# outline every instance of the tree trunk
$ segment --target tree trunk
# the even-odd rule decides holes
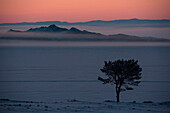
[[[116,86],[116,94],[117,102],[120,102],[119,98],[120,90],[120,85],[119,88],[117,83]]]
[[[117,96],[116,94],[117,102],[120,102],[119,97],[120,92],[116,92]]]

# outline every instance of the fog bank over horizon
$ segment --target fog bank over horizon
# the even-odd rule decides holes
[[[78,28],[78,29],[82,30],[86,30],[92,32],[101,33],[105,35],[120,34],[124,34],[137,36],[144,37],[148,37],[163,38],[170,39],[170,27],[162,27],[164,28],[158,27],[134,27],[130,28],[110,26],[91,26],[71,25],[73,26],[65,25],[57,25],[57,26],[70,29],[72,27]],[[47,27],[48,25],[15,25],[8,25],[4,26],[0,26],[0,37],[7,36],[12,36],[12,37],[16,35],[17,36],[24,36],[22,37],[29,36],[49,36],[54,37],[55,33],[51,33],[48,35],[44,35],[36,33],[36,35],[31,33],[25,33],[24,35],[20,33],[17,35],[16,34],[18,33],[13,34],[8,32],[9,29],[11,29],[25,31],[31,28],[37,28],[42,26],[46,26]]]

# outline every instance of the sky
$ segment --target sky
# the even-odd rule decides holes
[[[170,13],[169,15],[170,7],[170,0],[0,0],[0,23],[6,23],[27,22],[48,21],[57,21],[78,22],[82,22],[94,20],[106,20],[127,19],[135,18],[144,19],[170,19]]]

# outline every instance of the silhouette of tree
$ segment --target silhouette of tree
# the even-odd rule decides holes
[[[98,77],[98,80],[102,81],[104,85],[105,84],[108,83],[115,84],[116,93],[117,101],[117,102],[121,101],[119,99],[120,92],[128,90],[133,90],[133,88],[131,87],[129,87],[129,85],[132,86],[138,86],[138,85],[141,81],[138,80],[141,79],[141,74],[142,68],[140,68],[139,64],[138,66],[138,61],[133,59],[129,60],[125,60],[121,59],[123,60],[118,60],[111,62],[113,61],[103,62],[105,63],[103,69],[100,70],[104,73],[105,73],[105,75],[109,78],[105,79],[104,79],[100,77]]]

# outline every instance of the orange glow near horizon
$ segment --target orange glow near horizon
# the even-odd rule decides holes
[[[105,20],[126,19],[134,18],[145,19],[170,19],[170,13],[169,15],[170,5],[170,0],[0,0],[0,23],[4,23],[25,22],[48,21],[59,21],[76,22],[80,22],[94,20]]]

